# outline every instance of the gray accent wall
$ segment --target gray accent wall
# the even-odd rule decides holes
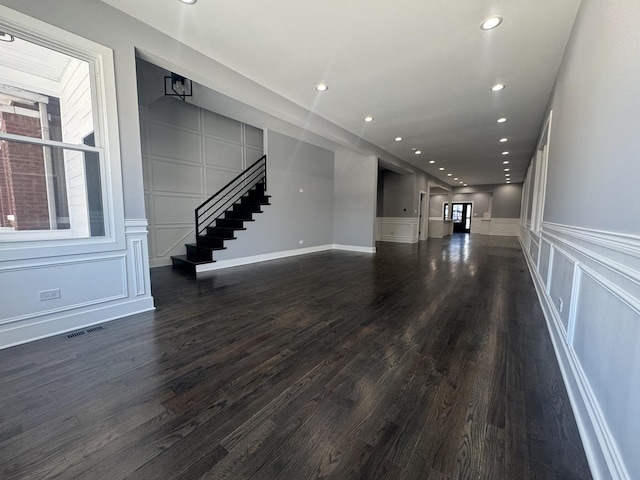
[[[492,213],[492,217],[497,218],[520,218],[522,189],[524,185],[517,183],[512,184],[497,184],[462,187],[454,189],[454,200],[459,201],[471,201],[478,202],[473,211],[478,213],[478,217],[489,211],[489,198],[491,195]]]

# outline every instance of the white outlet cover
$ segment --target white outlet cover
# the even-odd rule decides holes
[[[304,190],[301,188],[299,189],[299,193],[303,193]]]

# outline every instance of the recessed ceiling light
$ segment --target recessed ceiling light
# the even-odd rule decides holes
[[[0,41],[7,42],[9,43],[15,41],[15,37],[12,35],[4,32],[0,32]]]
[[[461,181],[458,183],[463,184],[463,182]]]
[[[430,164],[434,164],[436,162],[434,160],[430,160],[429,162]]]
[[[509,168],[505,168],[504,171],[507,172],[511,170]]]
[[[398,142],[402,141],[402,137],[397,137],[396,136],[395,141]]]
[[[509,173],[505,173],[505,177],[510,177],[510,174]]]
[[[503,84],[495,84],[491,89],[491,91],[496,92],[503,90],[505,87],[505,85]]]
[[[465,187],[468,185],[466,183],[462,185]]]
[[[450,177],[453,175],[450,173],[449,173],[446,175]]]
[[[198,1],[196,0],[180,0],[181,2],[186,4],[191,5],[195,4]]]
[[[497,27],[498,26],[502,23],[503,19],[501,16],[493,16],[489,17],[482,22],[481,27],[482,30],[490,30]]]
[[[506,160],[502,162],[504,165],[505,163],[505,165],[510,163],[509,160]]]
[[[456,181],[460,179],[458,177],[454,177],[454,181],[455,179]]]
[[[504,143],[508,141],[508,138],[501,138],[499,141],[502,143]]]
[[[414,153],[417,155],[420,155],[422,152],[420,150],[416,150]]]
[[[509,155],[510,152],[506,151],[504,151],[503,150],[502,155]]]
[[[315,88],[318,91],[323,92],[328,90],[328,86],[324,83],[320,83],[316,85]]]
[[[507,121],[507,118],[503,117],[501,118],[500,118],[496,121],[499,123],[503,123]]]
[[[440,167],[439,170],[442,171],[444,170],[444,167]]]
[[[373,117],[372,116],[368,116],[364,118],[364,121],[367,122],[371,122],[373,121]]]

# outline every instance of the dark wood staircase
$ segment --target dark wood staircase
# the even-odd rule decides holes
[[[270,204],[270,196],[266,194],[266,156],[264,156],[196,209],[195,215],[196,223],[196,243],[186,243],[186,255],[171,256],[172,263],[175,268],[181,268],[194,273],[198,265],[206,264],[215,262],[214,252],[226,249],[225,242],[236,239],[235,232],[247,229],[245,223],[255,221],[254,215],[263,213],[262,207]]]

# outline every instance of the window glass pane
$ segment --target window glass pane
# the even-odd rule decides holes
[[[16,233],[27,231],[49,230],[66,231],[69,237],[105,236],[100,160],[98,154],[93,152],[83,152],[5,140],[0,143],[0,239],[11,242]]]
[[[0,42],[0,130],[5,133],[82,145],[83,138],[94,131],[90,76],[90,68],[87,62],[12,36],[13,41]]]

